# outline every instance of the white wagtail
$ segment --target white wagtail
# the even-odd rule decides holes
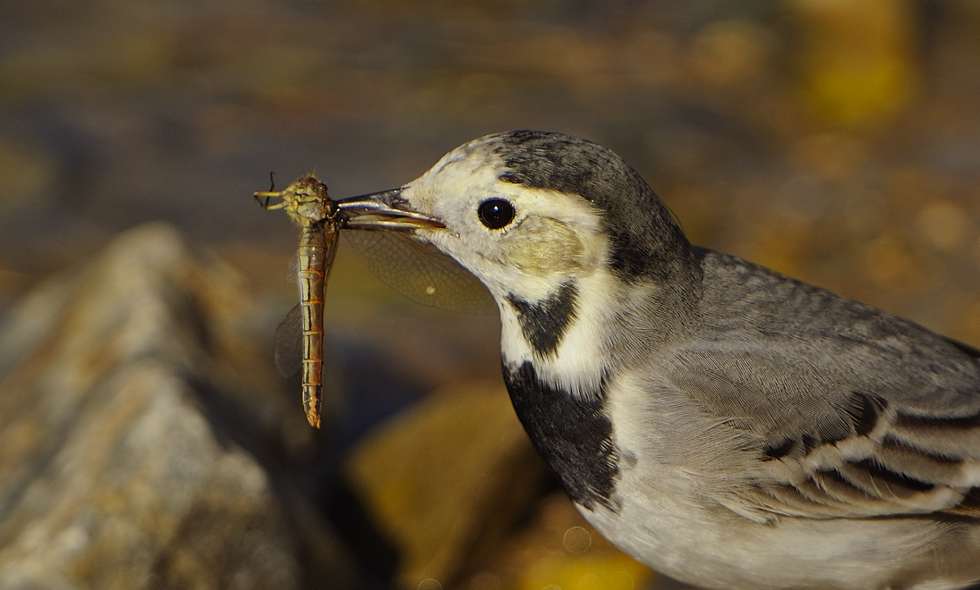
[[[484,283],[496,301],[501,318],[503,375],[515,408],[530,437],[586,519],[614,544],[654,569],[691,584],[714,589],[955,589],[980,579],[980,351],[892,315],[731,256],[691,245],[648,184],[614,153],[587,141],[555,133],[515,131],[476,139],[450,152],[421,177],[399,189],[338,201],[349,228],[406,229],[456,260]]]

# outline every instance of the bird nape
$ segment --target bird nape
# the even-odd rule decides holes
[[[451,151],[424,174],[400,188],[337,202],[348,228],[401,230],[455,259],[487,286],[500,311],[503,372],[515,409],[538,451],[546,459],[585,518],[613,543],[642,562],[677,579],[709,589],[957,589],[980,580],[980,382],[979,352],[908,321],[732,256],[691,245],[648,184],[614,153],[588,141],[557,133],[514,131],[481,137]]]

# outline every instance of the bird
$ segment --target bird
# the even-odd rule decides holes
[[[641,176],[615,153],[587,140],[555,132],[518,130],[481,137],[450,151],[420,177],[396,189],[338,200],[347,229],[410,231],[413,240],[435,247],[477,277],[492,295],[501,319],[501,371],[516,412],[534,445],[585,519],[613,544],[651,568],[683,582],[707,589],[952,590],[980,582],[980,350],[912,322],[737,257],[690,244],[670,211]]]

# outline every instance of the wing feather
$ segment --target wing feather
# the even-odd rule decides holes
[[[701,481],[717,480],[702,492],[738,514],[761,521],[783,515],[813,518],[855,518],[941,514],[980,518],[980,349],[934,333],[917,324],[729,256],[703,250],[705,291],[700,296],[701,325],[690,339],[666,350],[654,351],[657,373],[649,379],[651,395],[658,395],[668,408],[694,408],[682,419],[710,426],[699,440],[670,439],[668,453],[689,467],[713,451],[714,462],[702,462]],[[656,429],[660,442],[673,431],[667,422]]]

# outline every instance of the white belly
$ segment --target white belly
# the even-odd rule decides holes
[[[780,589],[859,590],[909,589],[922,590],[952,590],[963,587],[973,576],[980,577],[980,567],[963,554],[964,539],[955,542],[960,555],[947,555],[950,562],[945,569],[955,571],[958,579],[936,578],[935,570],[950,536],[924,520],[823,520],[783,518],[768,525],[753,522],[721,508],[709,510],[650,496],[650,488],[625,472],[613,497],[622,503],[618,515],[600,506],[593,511],[577,506],[586,519],[614,545],[654,569],[686,583],[705,588],[723,590],[776,590]]]

